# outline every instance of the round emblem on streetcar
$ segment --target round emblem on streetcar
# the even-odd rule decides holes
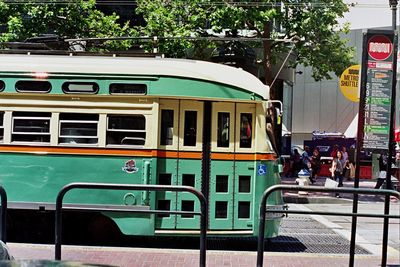
[[[138,170],[137,166],[136,168],[136,164],[135,160],[128,160],[127,162],[126,160],[124,167],[122,167],[122,170],[128,173],[136,173]]]

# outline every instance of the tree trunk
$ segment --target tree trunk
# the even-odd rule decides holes
[[[280,86],[276,86],[277,83],[275,83],[271,86],[274,79],[272,74],[271,45],[271,21],[264,24],[263,34],[262,37],[268,40],[263,40],[263,54],[264,58],[263,62],[265,81],[266,85],[270,86],[270,92],[269,99],[274,100],[278,100],[282,101],[283,96],[277,92]],[[270,140],[275,150],[279,155],[281,151],[281,126],[277,122],[277,118],[278,114],[276,113],[275,104],[272,104],[269,108],[268,112],[270,117],[267,121],[267,128],[267,132],[270,138]]]
[[[270,85],[271,85],[273,80],[272,73],[271,52],[271,24],[272,23],[268,22],[264,24],[263,34],[262,37],[268,39],[263,41],[263,54],[264,58],[263,63],[265,80],[265,84]],[[273,94],[273,90],[274,89],[270,88],[270,99],[274,99],[275,94]]]

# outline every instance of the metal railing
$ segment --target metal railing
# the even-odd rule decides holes
[[[61,260],[62,229],[62,209],[70,210],[103,211],[137,213],[160,214],[194,215],[201,215],[200,224],[200,266],[206,266],[206,245],[207,209],[207,203],[203,194],[192,187],[186,186],[147,185],[117,184],[93,183],[72,183],[63,187],[57,196],[56,203],[55,226],[55,260]],[[200,200],[201,212],[181,211],[154,210],[132,209],[127,209],[122,206],[119,208],[95,209],[82,207],[83,206],[75,207],[69,206],[63,208],[62,204],[65,194],[72,189],[103,189],[126,190],[161,191],[184,192],[188,192],[193,194]]]
[[[377,195],[394,196],[400,199],[400,193],[393,190],[349,188],[328,188],[319,186],[311,187],[288,185],[274,185],[264,191],[260,204],[259,215],[258,247],[257,248],[257,267],[263,267],[264,245],[265,221],[266,213],[279,213],[306,214],[319,215],[342,216],[363,217],[385,218],[386,219],[392,218],[393,219],[400,219],[400,215],[378,214],[363,213],[335,212],[311,211],[293,211],[284,209],[280,210],[279,209],[267,210],[266,205],[267,199],[272,192],[280,190],[291,191],[319,192],[334,193],[352,193],[353,195],[362,194]],[[350,255],[349,266],[354,266],[354,251],[350,251]],[[386,250],[382,250],[382,259],[384,259],[382,266],[386,266]],[[354,243],[353,236],[355,239],[355,233],[356,229],[352,227],[352,233],[350,242]]]
[[[1,219],[0,217],[1,222],[0,239],[1,240],[5,243],[6,243],[6,228],[7,202],[7,195],[5,190],[1,185],[0,187],[1,206]]]

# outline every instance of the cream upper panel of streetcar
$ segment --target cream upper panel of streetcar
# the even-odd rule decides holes
[[[268,100],[269,92],[269,88],[265,85],[255,76],[241,69],[220,64],[203,61],[180,59],[153,58],[101,57],[67,56],[20,55],[3,55],[0,55],[0,72],[33,72],[63,73],[106,74],[149,75],[161,76],[184,77],[210,81],[230,85],[241,88],[254,93]]]

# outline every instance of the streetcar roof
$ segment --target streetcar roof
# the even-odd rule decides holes
[[[117,57],[91,56],[55,56],[33,55],[22,55],[0,54],[0,72],[37,72],[58,73],[103,74],[146,75],[167,76],[197,79],[220,83],[240,88],[254,93],[265,99],[269,99],[269,87],[265,85],[255,76],[241,69],[220,64],[203,61],[182,59],[160,58]]]

